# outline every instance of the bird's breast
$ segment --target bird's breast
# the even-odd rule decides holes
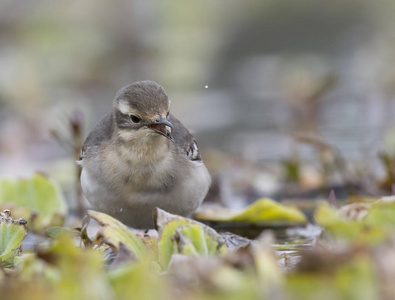
[[[115,147],[114,151],[107,152],[106,155],[102,155],[103,169],[108,170],[104,173],[108,174],[106,181],[117,191],[124,194],[128,193],[149,191],[154,192],[168,191],[177,183],[177,173],[174,167],[174,153],[165,147],[160,147],[153,151],[153,149],[146,147],[145,149],[140,145],[131,147],[123,146]]]

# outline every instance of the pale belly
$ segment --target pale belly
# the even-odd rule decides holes
[[[194,163],[192,170],[188,176],[184,176],[179,180],[175,181],[174,186],[165,191],[154,191],[150,190],[135,192],[129,185],[118,186],[118,190],[113,190],[103,183],[99,183],[97,179],[89,174],[89,172],[84,168],[81,175],[81,182],[83,191],[85,196],[92,206],[99,211],[109,214],[127,225],[136,228],[148,229],[154,226],[152,215],[153,208],[158,207],[169,212],[183,216],[190,216],[199,206],[207,193],[210,183],[210,177],[205,167],[202,163]]]

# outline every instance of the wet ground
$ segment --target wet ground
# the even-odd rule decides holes
[[[291,228],[275,232],[277,243],[273,245],[279,258],[278,262],[280,266],[284,271],[288,271],[292,269],[300,260],[300,251],[305,250],[310,250],[313,246],[317,237],[321,234],[322,229],[320,226],[309,223],[304,227]]]

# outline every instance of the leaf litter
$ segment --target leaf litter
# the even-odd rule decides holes
[[[40,209],[25,205],[27,220],[12,217],[10,209],[0,213],[0,290],[3,299],[87,299],[128,299],[132,296],[140,299],[171,299],[178,297],[193,299],[313,299],[319,297],[325,299],[389,299],[395,292],[392,282],[395,266],[395,200],[389,197],[374,200],[368,199],[336,209],[327,202],[318,203],[314,213],[315,225],[308,223],[303,213],[295,208],[282,205],[268,199],[262,199],[243,210],[226,215],[200,214],[199,220],[229,223],[273,224],[291,221],[305,225],[271,230],[265,230],[252,240],[229,232],[220,232],[198,221],[170,214],[160,209],[155,209],[154,216],[157,231],[135,232],[112,217],[96,211],[88,211],[81,228],[75,228],[63,223],[39,222],[40,226],[28,227],[33,211],[40,216]],[[25,237],[34,233],[41,237],[35,246],[23,251],[22,242]],[[66,213],[65,207],[59,202],[49,210],[43,211],[43,216]],[[95,233],[91,234],[88,229],[96,221]],[[19,204],[12,204],[10,208],[18,210]],[[41,195],[53,195],[52,191]],[[40,179],[46,186],[45,177]]]

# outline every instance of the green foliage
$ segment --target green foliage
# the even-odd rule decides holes
[[[56,299],[60,300],[77,299],[113,299],[113,292],[107,279],[104,269],[104,261],[99,253],[88,249],[76,247],[73,235],[64,233],[46,249],[38,250],[36,254],[25,257],[17,267],[21,266],[16,271],[18,275],[14,280],[14,284],[8,285],[4,282],[0,286],[0,291],[5,299]]]
[[[147,248],[142,240],[141,240],[123,224],[109,215],[95,211],[91,210],[87,212],[87,217],[95,220],[102,226],[94,238],[93,242],[96,244],[103,242],[109,245],[114,249],[117,250],[121,243],[129,249],[134,256],[138,259],[142,258],[147,252]]]
[[[171,298],[164,296],[169,294],[169,285],[168,278],[157,273],[150,260],[144,259],[135,263],[128,263],[113,270],[108,273],[109,282],[113,289],[117,299],[123,299],[128,300],[132,298],[135,299],[162,299]]]
[[[288,207],[270,199],[265,199],[265,198],[257,201],[252,204],[246,208],[239,214],[230,218],[229,217],[229,221],[237,221],[260,222],[269,222],[273,223],[278,222],[298,222],[305,223],[307,220],[303,213],[294,207]]]
[[[395,183],[395,153],[381,152],[378,155],[379,159],[381,162],[385,170],[386,174],[386,176],[379,183],[379,187],[383,189],[388,191],[392,191],[392,187]]]
[[[158,261],[163,268],[167,267],[171,259],[172,255],[177,253],[192,256],[205,256],[223,253],[226,251],[226,246],[221,236],[209,227],[193,220],[173,215],[157,208],[157,226],[159,227],[160,239],[158,243]]]
[[[55,262],[60,272],[59,280],[56,283],[56,290],[55,288],[56,299],[109,299],[112,293],[103,271],[104,263],[101,256],[97,253],[88,249],[77,248],[74,243],[73,236],[69,234],[62,234],[47,253],[55,257]]]
[[[0,180],[0,207],[12,209],[15,218],[24,217],[28,220],[29,230],[40,232],[44,229],[50,226],[63,226],[64,217],[67,212],[67,207],[66,202],[58,186],[46,177],[38,173],[29,179],[4,179]]]
[[[204,220],[227,222],[239,222],[275,224],[280,223],[306,223],[307,219],[303,213],[295,207],[283,205],[273,200],[266,198],[262,198],[253,203],[240,212],[227,214],[203,213],[198,213],[198,218]]]
[[[324,235],[331,238],[329,245],[321,242],[320,247],[301,253],[301,261],[296,268],[284,272],[279,268],[278,259],[273,246],[276,242],[272,234],[265,232],[253,242],[241,248],[231,249],[226,245],[224,237],[211,228],[196,221],[171,214],[159,209],[155,210],[155,219],[158,235],[134,233],[120,222],[103,213],[89,210],[81,231],[86,247],[82,247],[80,238],[73,229],[62,227],[49,227],[46,231],[48,238],[30,253],[18,257],[21,243],[26,233],[23,220],[13,220],[8,211],[3,212],[4,221],[0,226],[0,292],[2,299],[111,299],[230,299],[271,299],[275,300],[290,299],[378,299],[391,294],[392,273],[383,273],[382,266],[391,263],[391,259],[382,260],[380,252],[391,258],[395,252],[395,248],[391,242],[395,223],[395,203],[380,201],[371,204],[364,204],[368,211],[364,218],[356,221],[325,203],[319,205],[315,213],[316,220],[324,229]],[[232,221],[251,220],[306,220],[299,211],[281,205],[269,199],[262,199],[238,214],[231,217]],[[101,226],[92,238],[88,238],[87,229],[92,218]],[[116,255],[111,265],[105,259],[110,246]]]
[[[285,180],[288,182],[294,183],[299,181],[300,177],[300,173],[301,163],[298,157],[296,155],[282,161],[282,164],[285,175]]]
[[[289,275],[287,279],[286,289],[291,298],[297,300],[313,300],[317,299],[326,300],[336,299],[353,300],[360,300],[379,299],[378,280],[376,276],[375,269],[370,257],[365,254],[357,254],[351,258],[344,263],[337,265],[333,262],[330,270],[323,268],[319,263],[316,270],[304,270],[300,272],[296,272]]]
[[[372,226],[380,226],[389,230],[394,229],[395,225],[395,203],[390,203],[378,201],[379,202],[373,203],[367,215],[364,220],[365,223]]]
[[[383,242],[389,238],[391,234],[391,230],[388,230],[388,225],[394,224],[395,212],[395,204],[381,204],[373,205],[364,219],[360,220],[351,220],[341,215],[326,202],[322,202],[318,207],[315,213],[315,219],[318,224],[325,228],[327,234],[334,238],[334,242],[338,241],[352,244],[365,245],[373,245]]]
[[[11,267],[14,265],[15,257],[19,254],[22,241],[25,237],[26,233],[24,228],[22,225],[18,225],[7,223],[0,223],[0,265],[7,267]]]
[[[47,236],[53,238],[57,238],[61,236],[62,234],[71,233],[71,230],[69,229],[68,228],[55,226],[56,227],[51,227],[47,228],[45,232]],[[77,233],[77,231],[74,232]]]

